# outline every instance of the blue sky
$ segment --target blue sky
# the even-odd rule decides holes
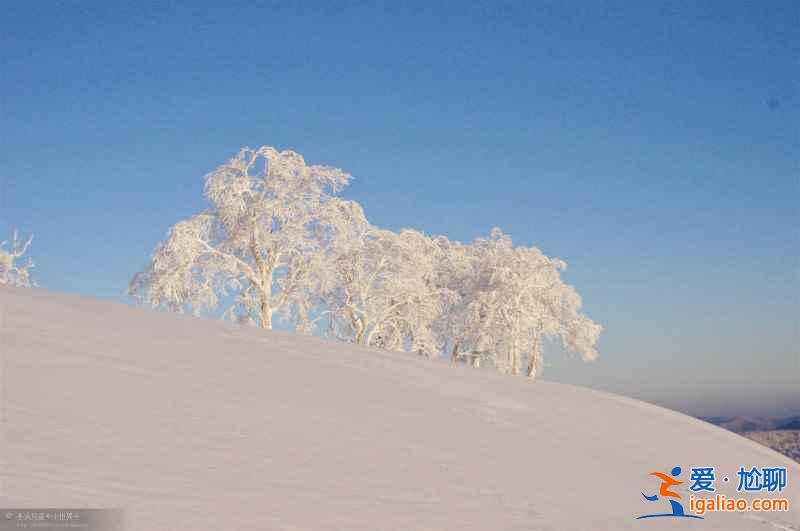
[[[800,409],[800,239],[798,158],[800,133],[800,9],[795,2],[725,2],[563,2],[377,4],[203,3],[5,3],[0,21],[0,232],[18,228],[35,234],[36,280],[48,289],[123,301],[127,282],[174,222],[202,208],[202,177],[244,145],[297,149],[310,162],[340,166],[355,176],[344,196],[361,201],[372,223],[395,229],[408,226],[466,241],[499,225],[520,244],[534,244],[571,264],[565,276],[584,295],[586,313],[605,326],[600,360],[592,365],[552,357],[546,378],[620,392],[700,414],[786,413]]]

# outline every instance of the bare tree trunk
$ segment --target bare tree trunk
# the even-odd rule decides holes
[[[270,306],[270,300],[269,295],[270,294],[261,289],[260,300],[260,309],[261,327],[265,329],[272,329],[272,309]]]
[[[543,360],[541,354],[538,338],[533,345],[528,365],[527,374],[528,378],[534,379],[542,373],[543,369]]]
[[[451,353],[451,362],[455,362],[458,360],[459,356],[458,349],[459,345],[458,341],[456,341],[453,346]]]
[[[510,353],[510,358],[509,362],[511,374],[516,376],[520,374],[521,371],[519,342],[517,338],[519,337],[520,319],[519,315],[517,315],[513,324],[512,336],[513,338]]]
[[[250,251],[256,264],[260,278],[256,285],[259,291],[261,327],[265,329],[272,329],[272,317],[271,296],[273,280],[273,263],[264,260],[259,251],[257,241],[257,233],[254,232],[251,239],[250,246]]]
[[[516,339],[510,353],[510,357],[511,375],[519,375],[521,370],[520,366],[520,362],[518,348],[516,344]]]
[[[356,327],[355,342],[357,344],[364,344],[365,338],[365,334],[366,328],[361,320],[362,319],[357,319],[354,323],[358,326]]]
[[[361,343],[371,346],[374,346],[373,339],[377,333],[378,335],[378,340],[384,339],[383,334],[379,333],[380,328],[376,322],[368,334],[364,334],[368,328],[368,324],[363,325],[362,339]],[[393,350],[388,345],[388,344],[383,343],[387,346],[383,346],[388,350]]]

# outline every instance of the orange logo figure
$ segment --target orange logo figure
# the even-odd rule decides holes
[[[659,495],[663,498],[672,498],[681,499],[680,495],[670,490],[671,488],[684,483],[676,479],[681,473],[681,467],[677,466],[670,471],[670,476],[659,472],[651,472],[649,475],[659,478],[661,482],[659,493],[649,496],[641,492],[642,496],[649,502],[654,502],[659,500]],[[640,516],[637,519],[660,517],[680,517],[702,519],[700,516],[685,514],[683,507],[677,500],[668,500],[672,509],[670,513],[651,514]]]
[[[676,493],[669,490],[671,487],[679,485],[683,483],[683,482],[659,472],[651,472],[649,475],[655,476],[661,479],[662,481],[660,488],[659,493],[662,497],[672,497],[680,499],[680,495]]]

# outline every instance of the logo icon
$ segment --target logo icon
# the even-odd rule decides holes
[[[658,493],[649,496],[642,492],[642,496],[649,502],[657,502],[662,498],[670,503],[672,513],[649,514],[636,517],[640,519],[662,517],[677,517],[703,519],[702,517],[694,515],[686,514],[682,505],[678,500],[682,499],[679,494],[669,489],[685,482],[675,479],[681,474],[682,468],[676,465],[671,471],[669,476],[660,472],[652,472],[648,475],[660,478],[661,484]]]

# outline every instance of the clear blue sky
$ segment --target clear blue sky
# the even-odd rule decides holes
[[[174,222],[202,208],[202,176],[245,145],[296,149],[311,162],[340,166],[355,175],[344,195],[361,202],[372,222],[393,229],[408,226],[466,241],[499,225],[520,244],[533,244],[571,264],[565,276],[584,295],[586,312],[606,327],[597,364],[552,360],[545,377],[632,395],[698,413],[781,413],[800,410],[800,218],[800,58],[800,9],[796,2],[595,2],[446,3],[400,7],[391,3],[291,4],[171,2],[169,7],[153,3],[6,2],[0,22],[0,232],[15,226],[35,234],[36,279],[47,289],[121,300],[129,279]]]

